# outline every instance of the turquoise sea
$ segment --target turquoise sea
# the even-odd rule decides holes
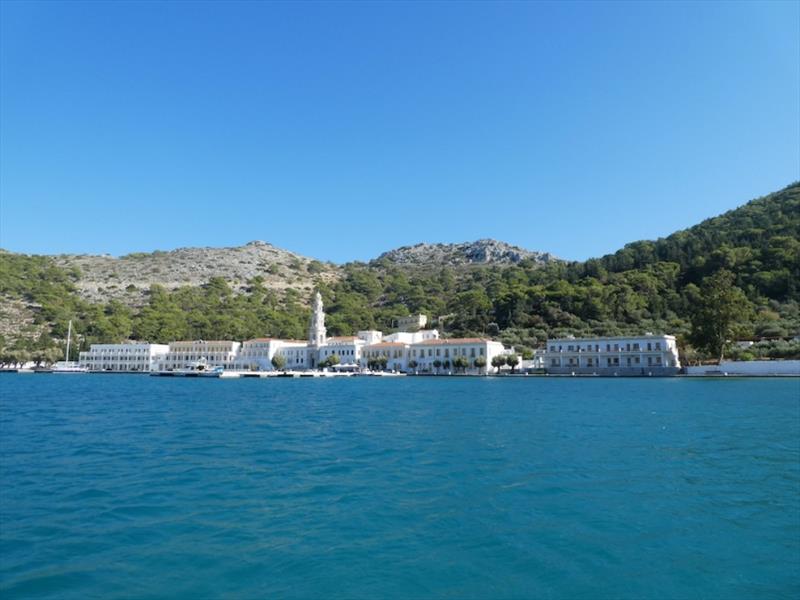
[[[291,380],[191,380],[128,376],[0,375],[0,596],[4,598],[485,598],[760,599],[800,597],[800,380],[528,378],[435,378]]]

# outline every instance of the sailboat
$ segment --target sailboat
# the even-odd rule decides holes
[[[71,374],[88,373],[89,371],[88,367],[82,366],[76,361],[69,361],[69,354],[71,339],[71,334],[72,322],[70,319],[68,326],[68,332],[67,343],[64,361],[59,361],[53,364],[51,371],[54,374]]]

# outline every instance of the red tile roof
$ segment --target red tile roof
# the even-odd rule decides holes
[[[184,344],[189,343],[200,343],[204,344],[215,343],[223,343],[228,344],[236,342],[233,340],[178,340],[169,343],[180,343]]]
[[[473,344],[484,343],[492,340],[490,340],[483,338],[452,338],[448,339],[440,339],[426,340],[412,344],[416,346],[425,345],[452,345]]]

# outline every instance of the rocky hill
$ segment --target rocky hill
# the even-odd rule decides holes
[[[514,264],[527,260],[535,264],[545,264],[558,260],[552,254],[531,251],[503,242],[490,239],[482,239],[477,241],[452,244],[436,244],[422,243],[411,246],[406,246],[383,253],[375,262],[379,263],[385,261],[400,265],[413,265],[417,266],[434,265],[459,266],[463,265],[478,264],[484,265],[489,264]]]
[[[185,286],[200,286],[216,276],[225,279],[235,291],[242,291],[253,277],[260,276],[266,288],[281,292],[290,288],[310,294],[319,278],[330,283],[339,277],[338,267],[308,258],[261,241],[253,241],[243,246],[223,248],[183,248],[170,251],[157,251],[149,253],[136,253],[117,258],[109,255],[61,255],[53,257],[55,264],[64,269],[79,269],[79,276],[75,284],[80,295],[86,300],[97,302],[118,299],[132,305],[138,305],[152,284],[159,284],[169,289]]]

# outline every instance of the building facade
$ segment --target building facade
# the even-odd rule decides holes
[[[199,361],[203,361],[210,367],[222,367],[228,370],[235,369],[238,355],[241,344],[235,341],[225,340],[206,341],[202,340],[182,341],[170,342],[168,353],[158,362],[158,371],[171,371],[179,369],[184,369]]]
[[[80,366],[86,367],[93,372],[124,372],[133,373],[140,372],[145,373],[156,369],[158,363],[169,352],[169,346],[164,344],[136,343],[124,343],[120,344],[92,344],[89,351],[80,352],[79,361]]]
[[[242,343],[235,361],[235,369],[249,371],[267,371],[273,369],[272,360],[278,350],[284,341],[272,338],[257,338],[255,339],[247,340]]]
[[[460,338],[442,339],[437,336],[410,343],[403,341],[387,341],[365,346],[361,362],[362,368],[366,369],[377,360],[384,359],[387,370],[403,372],[433,374],[458,373],[481,375],[490,373],[495,370],[491,365],[491,359],[498,355],[510,353],[501,343],[483,338]]]
[[[576,338],[548,339],[544,359],[546,372],[554,374],[586,374],[627,376],[642,375],[664,376],[677,374],[681,368],[675,336],[646,334],[642,336],[632,336],[597,338]]]

